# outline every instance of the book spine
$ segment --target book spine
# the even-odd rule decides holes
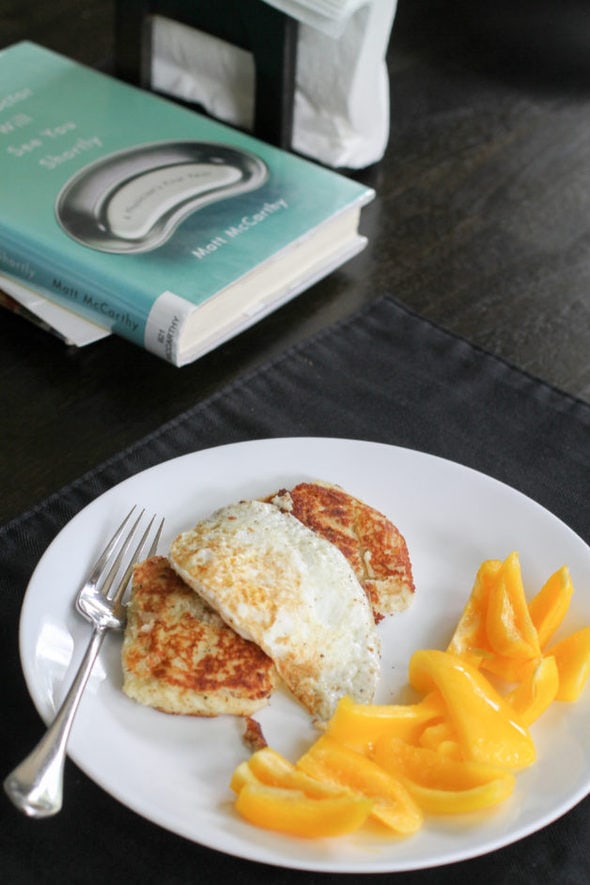
[[[114,333],[149,351],[173,364],[178,365],[178,347],[185,321],[195,308],[171,292],[164,292],[159,295],[147,313],[136,306],[145,302],[140,293],[136,298],[117,299],[116,295],[98,280],[93,280],[90,287],[88,280],[70,269],[66,271],[51,261],[50,255],[41,257],[24,243],[14,244],[4,229],[0,225],[0,272],[19,280],[54,302],[76,313],[109,329]]]

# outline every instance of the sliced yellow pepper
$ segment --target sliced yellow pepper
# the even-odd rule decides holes
[[[229,785],[237,794],[245,784],[257,784],[301,791],[311,798],[328,798],[352,792],[346,788],[314,778],[307,775],[274,749],[266,747],[251,755],[248,761],[240,764],[235,770]]]
[[[542,658],[540,655],[534,658],[520,660],[513,658],[496,655],[492,655],[483,659],[481,663],[481,670],[491,673],[499,677],[507,683],[519,683],[529,680]]]
[[[498,560],[488,560],[483,562],[479,568],[468,600],[447,649],[451,653],[465,657],[470,663],[477,665],[480,661],[482,656],[490,652],[486,629],[486,619],[489,594],[492,587],[502,566],[502,562]]]
[[[418,744],[425,748],[433,750],[442,755],[451,758],[459,760],[463,758],[456,734],[447,720],[442,722],[426,726],[419,738]]]
[[[249,784],[252,785],[261,785],[262,783],[253,772],[249,764],[249,761],[244,761],[237,766],[232,775],[230,782],[230,788],[238,795],[243,787]]]
[[[254,825],[303,837],[337,836],[355,831],[370,817],[403,836],[420,828],[424,813],[455,814],[489,808],[509,796],[515,784],[513,771],[533,763],[536,753],[528,728],[555,699],[576,701],[590,675],[590,627],[581,629],[542,653],[567,612],[574,589],[566,566],[552,574],[530,603],[526,603],[518,555],[512,552],[503,562],[488,559],[480,566],[469,598],[446,652],[426,649],[413,653],[409,669],[410,684],[425,697],[418,703],[406,705],[363,705],[342,697],[324,733],[294,765],[270,747],[260,750],[235,769],[230,785],[237,795],[236,809]],[[502,697],[481,671],[487,671],[517,685]]]
[[[559,686],[559,674],[555,658],[551,655],[540,659],[528,678],[522,682],[503,697],[517,714],[520,722],[528,727],[545,711],[556,698]]]
[[[490,590],[486,615],[486,632],[490,648],[498,655],[522,661],[539,658],[541,653],[538,636],[527,605],[522,579],[518,554],[513,552],[504,561]]]
[[[417,691],[428,692],[438,687],[446,703],[450,723],[456,733],[459,744],[466,759],[516,769],[530,765],[535,759],[536,753],[534,744],[527,729],[519,722],[513,710],[478,670],[459,657],[439,650],[421,650],[414,653],[411,659],[409,671],[410,682]]]
[[[494,806],[509,796],[514,788],[515,779],[512,773],[496,767],[475,762],[467,762],[450,759],[430,749],[413,746],[397,738],[384,737],[377,742],[374,754],[375,761],[394,776],[399,778],[425,813],[442,814],[454,814],[470,812]]]
[[[338,703],[335,711],[327,725],[326,732],[329,736],[359,752],[367,753],[376,740],[383,735],[399,736],[405,740],[415,741],[427,723],[439,720],[445,715],[446,707],[439,692],[432,692],[418,703],[406,705],[381,705],[356,703],[349,697],[343,697]]]
[[[590,626],[579,630],[568,636],[549,649],[546,654],[555,658],[559,675],[559,687],[555,699],[562,701],[574,701],[578,699],[590,674]]]
[[[569,569],[564,565],[550,576],[536,596],[531,600],[528,606],[532,621],[536,628],[541,649],[543,649],[562,622],[568,610],[574,590]]]
[[[329,798],[318,799],[307,796],[301,791],[285,789],[265,785],[247,784],[240,790],[235,803],[236,810],[252,824],[270,830],[277,831],[300,837],[317,838],[339,836],[353,832],[362,826],[370,813],[372,802],[365,797],[352,794]]]
[[[423,817],[421,811],[404,786],[374,762],[363,755],[341,744],[328,735],[322,735],[297,762],[296,766],[312,777],[327,780],[340,785],[348,787],[374,801],[369,815],[399,834],[407,835],[418,830],[422,823]]]

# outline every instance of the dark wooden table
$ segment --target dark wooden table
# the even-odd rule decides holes
[[[582,0],[479,3],[475,0],[400,0],[389,57],[391,77],[391,138],[385,160],[358,176],[375,187],[378,195],[363,219],[371,243],[363,254],[262,323],[191,366],[178,370],[115,337],[81,350],[72,350],[16,317],[3,313],[0,320],[0,522],[6,521],[262,361],[388,291],[418,313],[571,394],[590,402],[590,10]],[[112,3],[91,0],[83,5],[59,0],[48,6],[27,0],[0,0],[0,47],[27,37],[94,66],[107,67],[112,53]]]

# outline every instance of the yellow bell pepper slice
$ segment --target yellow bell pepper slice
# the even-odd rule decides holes
[[[517,686],[503,697],[517,714],[520,722],[527,727],[537,720],[556,698],[559,686],[559,674],[556,659],[552,656],[546,656],[540,660],[528,678]]]
[[[534,625],[537,631],[540,646],[542,650],[562,622],[568,610],[574,590],[569,569],[564,565],[550,576],[536,596],[531,600],[528,607]]]
[[[248,761],[244,761],[237,766],[232,775],[230,782],[230,787],[234,793],[238,794],[244,786],[250,784],[259,785],[263,784],[256,776],[251,769]]]
[[[447,648],[449,652],[466,658],[470,663],[477,665],[485,654],[490,652],[486,629],[486,621],[488,601],[491,588],[495,582],[502,565],[501,560],[486,560],[479,567],[470,595]]]
[[[460,814],[489,808],[505,800],[513,791],[515,780],[513,773],[485,764],[449,759],[430,749],[413,746],[397,738],[386,738],[377,741],[374,755],[375,761],[404,784],[424,812],[434,814]]]
[[[336,797],[319,799],[307,796],[302,791],[285,789],[265,785],[247,784],[240,791],[235,802],[235,808],[247,821],[259,827],[303,838],[318,838],[342,836],[358,830],[366,821],[373,803],[367,797],[350,794]]]
[[[275,750],[268,746],[252,754],[247,764],[252,775],[260,783],[281,788],[299,790],[312,798],[328,798],[352,792],[347,788],[309,776]]]
[[[362,753],[367,753],[378,738],[383,735],[398,736],[410,742],[416,741],[427,723],[439,720],[445,715],[446,707],[439,692],[432,692],[418,703],[405,705],[381,705],[356,703],[349,697],[341,698],[332,717],[327,723],[326,734],[343,744]]]
[[[538,657],[522,660],[496,655],[492,655],[482,660],[480,670],[493,674],[508,683],[519,683],[529,680],[542,658],[540,655]]]
[[[403,785],[374,762],[363,755],[341,744],[328,735],[322,735],[297,762],[296,766],[312,777],[327,780],[342,786],[346,786],[372,800],[370,816],[401,835],[408,835],[418,830],[422,823],[423,816],[419,808]]]
[[[457,735],[458,742],[466,759],[516,769],[530,765],[535,759],[536,753],[534,744],[528,731],[517,719],[516,715],[508,704],[477,669],[459,657],[439,650],[419,650],[411,656],[409,671],[410,682],[417,691],[428,692],[438,687],[446,703],[449,721]]]
[[[528,660],[540,657],[541,652],[537,633],[529,611],[524,590],[518,554],[513,552],[505,560],[490,590],[486,615],[486,632],[490,648],[498,655],[519,660]]]
[[[459,760],[463,757],[456,735],[449,722],[445,721],[427,726],[421,734],[417,743],[419,746],[435,751],[441,755]]]
[[[559,687],[555,699],[562,701],[574,701],[578,699],[590,674],[590,626],[576,631],[547,650],[547,654],[555,658],[559,675]]]

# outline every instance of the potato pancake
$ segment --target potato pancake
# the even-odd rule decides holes
[[[276,674],[272,661],[257,645],[237,635],[205,601],[186,585],[171,567],[166,557],[154,556],[137,565],[134,572],[122,653],[124,679],[123,690],[128,696],[141,703],[169,713],[211,717],[223,714],[249,716],[266,704],[275,684]]]

